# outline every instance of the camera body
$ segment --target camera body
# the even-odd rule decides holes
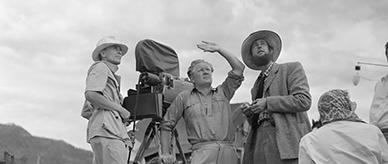
[[[137,90],[128,89],[128,97],[125,97],[124,100],[123,107],[130,111],[131,115],[130,119],[139,120],[146,118],[152,118],[157,120],[161,120],[166,110],[174,100],[179,93],[185,90],[189,90],[193,88],[193,84],[186,80],[175,77],[167,73],[160,73],[157,75],[152,73],[144,72],[139,75],[139,84],[137,84]]]

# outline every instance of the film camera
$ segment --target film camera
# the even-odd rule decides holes
[[[152,40],[146,39],[137,43],[135,50],[136,66],[136,71],[140,72],[138,83],[136,86],[136,90],[131,89],[127,91],[128,96],[124,98],[123,107],[130,111],[131,115],[130,120],[135,121],[147,118],[153,118],[145,130],[144,137],[135,158],[133,163],[139,163],[140,159],[144,157],[144,154],[150,145],[154,137],[158,138],[158,122],[161,121],[166,110],[170,105],[178,94],[185,90],[193,89],[193,84],[183,79],[179,79],[179,66],[178,57],[174,50],[169,47]],[[186,159],[180,143],[179,142],[176,128],[173,132],[176,142],[177,147],[180,153],[182,159],[186,164]],[[135,129],[135,123],[132,129]]]
[[[128,97],[124,98],[123,106],[132,113],[131,119],[138,120],[146,118],[151,118],[159,120],[161,119],[165,111],[162,109],[167,109],[175,98],[181,91],[193,88],[193,84],[184,79],[179,79],[179,66],[178,57],[174,50],[169,47],[149,39],[145,39],[137,43],[135,50],[136,64],[136,71],[140,72],[138,83],[135,90],[131,89],[127,91]]]

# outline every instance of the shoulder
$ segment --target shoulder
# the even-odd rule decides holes
[[[96,61],[98,62],[93,63],[90,68],[101,69],[109,69],[105,63],[100,61]]]
[[[358,125],[356,126],[364,127],[366,129],[370,129],[370,131],[382,132],[381,131],[377,126],[371,124],[359,122],[355,122],[353,123]]]
[[[308,133],[301,138],[300,143],[302,145],[311,144],[311,141],[312,143],[314,139],[312,139],[317,137],[315,137],[317,132],[319,129],[312,131]]]
[[[302,67],[302,64],[300,62],[296,61],[297,62],[289,62],[280,64],[279,63],[280,67],[284,67],[293,68]]]
[[[92,72],[96,72],[105,73],[109,71],[109,69],[106,64],[100,61],[98,61],[94,63],[90,66],[88,73]]]
[[[281,70],[281,71],[290,73],[295,72],[295,73],[298,72],[303,72],[304,70],[302,64],[299,62],[289,62],[285,63],[279,64],[279,70]]]
[[[192,89],[188,89],[190,90],[185,90],[180,92],[175,99],[176,100],[183,101],[189,98],[192,91]]]

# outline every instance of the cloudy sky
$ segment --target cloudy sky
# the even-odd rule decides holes
[[[377,79],[388,72],[388,68],[363,65],[361,67],[361,81],[357,87],[352,84],[355,63],[359,61],[385,64],[384,45],[388,40],[388,1],[380,0],[369,1],[359,0],[337,0],[315,1],[307,0],[285,1],[255,0],[193,0],[189,1],[179,0],[160,1],[156,0],[145,0],[141,1],[121,0],[112,1],[104,0],[89,1],[85,0],[14,0],[0,2],[0,76],[0,123],[14,123],[23,127],[33,135],[63,140],[77,147],[91,150],[85,139],[87,121],[80,116],[87,69],[92,63],[91,54],[98,40],[104,36],[114,36],[128,44],[130,49],[124,58],[118,72],[122,77],[122,92],[125,96],[127,89],[135,87],[139,73],[135,71],[134,48],[137,42],[146,38],[152,39],[172,47],[178,54],[180,62],[180,73],[184,78],[190,61],[202,57],[215,65],[214,85],[221,83],[229,70],[227,62],[220,55],[201,52],[195,45],[203,40],[216,42],[228,49],[241,59],[240,52],[241,43],[251,32],[264,29],[276,31],[282,38],[283,48],[278,62],[300,61],[304,67],[308,78],[313,99],[313,105],[308,113],[311,119],[318,119],[316,104],[320,94],[330,89],[338,88],[347,89],[358,104],[357,112],[363,120],[369,120],[368,110],[373,96],[374,85]],[[245,75],[246,79],[231,102],[251,101],[249,93],[258,72],[246,69]]]

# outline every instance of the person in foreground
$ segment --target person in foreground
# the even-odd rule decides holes
[[[318,105],[318,110],[320,117],[321,127],[307,134],[301,139],[299,153],[299,164],[372,164],[384,164],[388,163],[388,145],[381,131],[376,126],[368,124],[361,120],[355,113],[356,103],[350,100],[348,92],[344,90],[336,89],[325,93],[319,98]]]
[[[240,60],[229,52],[214,43],[208,42],[203,42],[197,45],[198,48],[206,52],[216,52],[226,59],[232,68],[225,80],[222,84],[215,88],[212,87],[212,80],[213,66],[205,60],[200,59],[192,61],[187,73],[189,78],[194,85],[194,89],[181,92],[176,98],[167,110],[164,119],[161,123],[161,142],[162,152],[161,159],[166,164],[175,162],[175,157],[170,150],[171,136],[171,132],[179,120],[183,117],[185,122],[188,139],[192,146],[191,164],[203,164],[207,163],[222,164],[238,164],[238,159],[235,148],[233,145],[234,139],[234,135],[232,127],[232,114],[230,102],[235,92],[239,87],[244,79],[243,74],[245,66]]]
[[[256,163],[265,164],[296,164],[298,161],[298,150],[300,138],[311,130],[311,126],[306,111],[311,107],[311,96],[309,92],[309,88],[308,81],[301,63],[297,62],[292,62],[281,64],[275,63],[280,53],[282,45],[280,37],[274,31],[262,30],[250,34],[244,41],[241,49],[241,53],[244,63],[250,68],[261,72],[256,81],[251,91],[252,99],[252,104],[244,104],[241,108],[242,112],[246,115],[250,123],[251,127],[244,149],[243,164],[252,164]]]
[[[128,156],[131,145],[130,139],[123,121],[124,120],[129,118],[130,114],[126,109],[121,106],[122,102],[122,97],[120,93],[120,76],[115,74],[121,61],[122,56],[126,54],[128,48],[125,44],[118,41],[113,37],[105,37],[100,40],[97,45],[92,54],[92,59],[96,62],[91,65],[88,71],[86,82],[85,96],[86,100],[82,114],[84,118],[88,119],[87,140],[91,145],[94,155],[93,164],[126,164],[128,160]]]
[[[380,129],[383,133],[388,143],[388,74],[387,74],[379,80],[376,84],[375,86],[375,90],[373,99],[369,114],[369,120],[371,124],[375,125],[380,128]],[[385,45],[385,53],[386,59],[388,62],[388,41]]]

